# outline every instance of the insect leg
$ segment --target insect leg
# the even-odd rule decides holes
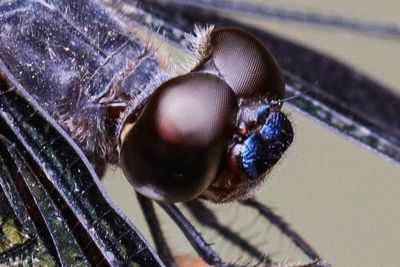
[[[176,263],[173,257],[169,247],[164,236],[152,202],[151,200],[139,194],[136,194],[138,200],[144,215],[146,221],[148,225],[158,253],[160,257],[166,265],[166,266],[175,267]]]
[[[201,235],[180,211],[175,205],[166,203],[158,203],[170,217],[177,225],[181,230],[198,254],[210,265],[218,267],[222,267],[235,266],[235,265],[223,262],[223,261],[219,256],[204,239]]]
[[[208,208],[200,201],[196,200],[185,203],[185,205],[197,221],[203,225],[214,230],[224,237],[225,239],[229,240],[232,244],[236,245],[253,257],[259,259],[261,262],[270,264],[272,261],[269,257],[260,251],[246,240],[230,229],[219,222],[217,217],[213,211]]]
[[[240,202],[243,205],[248,206],[256,210],[267,220],[276,227],[287,237],[307,256],[312,259],[320,259],[319,255],[314,250],[299,234],[292,229],[288,223],[283,220],[280,216],[275,213],[267,206],[261,203],[254,199],[250,199]]]

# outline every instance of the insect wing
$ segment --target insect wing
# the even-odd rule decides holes
[[[12,230],[6,234],[14,239],[5,243],[4,248],[8,244],[17,244],[18,249],[5,249],[3,253],[4,259],[13,261],[32,250],[27,244],[36,244],[43,251],[35,259],[65,264],[107,263],[117,265],[133,261],[154,266],[160,263],[138,233],[112,205],[99,187],[98,180],[80,151],[55,123],[38,106],[2,66],[1,72],[9,80],[3,79],[1,104],[2,112],[2,143],[1,147],[3,180],[1,185],[3,192],[4,207],[1,212],[7,220],[3,222],[11,222]],[[343,132],[363,142],[398,161],[398,128],[387,115],[393,114],[398,117],[395,108],[400,101],[385,89],[380,97],[380,86],[365,78],[358,86],[353,79],[354,73],[331,59],[268,34],[213,15],[209,12],[203,13],[196,9],[196,17],[190,16],[164,13],[157,9],[157,3],[141,4],[167,20],[171,25],[161,25],[162,33],[174,43],[184,46],[183,32],[191,32],[193,23],[203,24],[209,23],[242,27],[254,33],[272,48],[286,71],[286,77],[289,93],[295,94],[299,91],[310,88],[315,80],[321,81],[318,89],[306,95],[298,97],[293,103],[298,107]],[[329,62],[327,68],[348,77],[341,82],[341,86],[351,84],[351,88],[356,89],[365,86],[374,88],[367,90],[366,98],[382,97],[388,103],[389,111],[374,113],[373,118],[355,105],[346,102],[347,97],[340,102],[335,94],[336,84],[322,84],[323,79],[314,77],[315,70],[305,68],[301,59],[296,63],[296,54],[307,55],[307,60],[321,60]],[[175,4],[170,8],[180,14],[187,14],[189,9],[181,9]],[[362,127],[371,130],[367,135],[358,136]],[[119,247],[118,243],[122,243],[133,250],[126,252],[124,247]],[[60,229],[60,225],[67,225],[70,229],[64,229]],[[350,122],[347,118],[348,113],[354,118]],[[324,93],[319,92],[319,88],[325,88]],[[28,196],[23,196],[22,192],[28,192]],[[2,223],[3,227],[8,227],[8,223]],[[107,253],[111,249],[113,257]],[[348,131],[349,125],[355,128]],[[59,235],[52,234],[60,230]],[[67,246],[71,250],[63,251]],[[386,130],[387,126],[394,131]],[[33,203],[26,207],[27,202]],[[18,168],[18,174],[13,169]],[[304,73],[297,72],[304,69]],[[21,183],[15,184],[19,179]]]
[[[0,263],[8,265],[18,263],[37,264],[43,266],[53,265],[68,266],[88,266],[86,265],[124,266],[135,263],[146,266],[164,266],[138,231],[114,205],[104,191],[97,176],[83,153],[70,138],[24,89],[13,77],[4,65],[0,61],[0,73],[4,76],[0,81],[0,176],[1,205],[0,207],[2,236],[0,244]]]
[[[153,27],[161,33],[172,43],[183,48],[187,45],[183,32],[191,32],[194,25],[202,25],[213,24],[217,26],[229,26],[242,28],[254,34],[269,47],[284,70],[288,98],[297,95],[288,104],[313,117],[343,134],[360,142],[375,151],[395,161],[400,163],[400,127],[399,122],[400,110],[397,108],[400,104],[399,96],[370,78],[357,72],[340,62],[330,57],[270,33],[222,16],[214,9],[205,7],[180,4],[175,1],[145,1],[140,6],[144,9],[152,12],[139,14],[136,19],[139,23],[145,23],[147,27]],[[155,15],[154,19],[142,19],[146,16],[151,16]]]

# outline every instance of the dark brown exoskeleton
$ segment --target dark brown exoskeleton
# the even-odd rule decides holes
[[[280,112],[281,100],[284,96],[284,81],[278,65],[268,49],[253,36],[241,30],[232,28],[223,28],[214,30],[212,27],[203,31],[198,30],[192,44],[198,59],[197,65],[187,74],[169,80],[157,88],[137,119],[126,119],[125,125],[129,130],[122,129],[120,163],[126,175],[138,191],[151,198],[161,201],[186,201],[200,196],[208,200],[219,202],[249,198],[252,189],[262,181],[265,175],[278,160],[293,140],[293,131],[290,123],[284,114]]]
[[[197,197],[217,202],[248,198],[289,145],[293,137],[292,129],[285,115],[279,111],[284,93],[282,74],[268,50],[250,34],[234,28],[207,29],[199,32],[192,42],[198,62],[183,75],[170,74],[161,69],[157,54],[140,39],[127,30],[132,21],[159,31],[167,40],[180,47],[186,46],[188,40],[183,40],[184,32],[190,31],[194,24],[233,25],[251,32],[270,47],[284,67],[289,94],[306,88],[316,81],[322,84],[310,99],[299,97],[295,105],[351,136],[395,159],[399,159],[396,144],[385,141],[387,135],[396,141],[396,98],[371,81],[329,58],[262,31],[194,7],[181,7],[181,1],[143,1],[139,8],[128,1],[117,1],[109,7],[104,5],[115,1],[79,0],[10,0],[0,3],[0,48],[1,130],[0,134],[2,169],[1,185],[2,205],[2,262],[22,262],[21,254],[26,254],[26,244],[29,251],[43,252],[31,245],[44,240],[59,265],[71,266],[70,258],[84,262],[86,257],[95,266],[107,262],[113,267],[133,262],[145,266],[163,266],[133,225],[125,223],[115,206],[109,204],[92,168],[75,143],[79,144],[97,167],[107,162],[120,165],[137,190],[148,197],[165,202],[186,201]],[[183,225],[185,218],[172,203],[159,203],[177,223],[202,257],[211,265],[226,266],[190,224]],[[267,207],[253,199],[238,202],[256,209],[316,263],[321,263],[317,254]],[[225,238],[245,251],[247,242],[219,225],[218,219],[198,200],[184,204],[202,224],[215,229]],[[151,230],[162,232],[152,211],[152,200],[138,196]],[[248,245],[246,253],[268,264],[267,256]],[[154,236],[159,255],[168,263],[174,263],[164,253],[166,245]],[[35,201],[40,192],[36,177],[48,198]],[[40,232],[32,231],[31,222],[25,218],[32,219]],[[19,236],[13,231],[4,232],[11,226],[22,232]],[[80,245],[70,250],[75,240]],[[9,236],[19,240],[9,243]],[[170,3],[161,8],[161,2]],[[5,251],[3,244],[12,249]]]
[[[155,200],[172,202],[185,201],[199,197],[217,202],[248,198],[253,188],[258,185],[292,142],[293,134],[291,124],[280,109],[284,95],[284,81],[278,65],[268,49],[253,36],[239,29],[229,28],[197,30],[197,37],[191,39],[194,54],[198,57],[196,66],[183,75],[173,77],[161,69],[153,51],[140,40],[125,31],[118,20],[91,2],[79,6],[88,16],[82,19],[69,14],[78,14],[73,5],[61,1],[54,4],[57,8],[38,2],[32,3],[35,17],[25,12],[13,12],[5,15],[0,36],[1,59],[16,78],[42,106],[66,129],[94,163],[101,165],[106,162],[118,164],[137,191]],[[90,16],[95,17],[94,23],[89,22]]]

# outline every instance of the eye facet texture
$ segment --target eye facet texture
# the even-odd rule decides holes
[[[210,43],[212,47],[211,54],[211,58],[214,62],[214,64],[220,74],[237,95],[250,97],[257,96],[261,96],[265,98],[269,101],[273,100],[283,99],[284,95],[284,82],[282,74],[276,61],[268,49],[252,35],[244,31],[233,28],[223,28],[212,31]]]
[[[120,164],[125,174],[138,192],[157,201],[177,202],[190,200],[200,196],[211,201],[222,202],[245,197],[273,166],[278,161],[293,140],[293,131],[290,123],[286,116],[280,112],[281,103],[272,101],[283,99],[285,91],[283,76],[276,61],[268,49],[250,33],[234,28],[221,28],[210,32],[205,55],[194,69],[187,74],[172,79],[161,85],[149,99],[138,118],[133,123],[126,121],[121,134]]]
[[[227,84],[220,79],[212,75],[199,73],[191,73],[173,79],[161,85],[150,99],[143,111],[128,134],[124,137],[121,144],[120,163],[125,174],[139,192],[156,200],[173,202],[190,200],[196,197],[206,190],[216,175],[221,157],[232,130],[237,107],[236,96]]]

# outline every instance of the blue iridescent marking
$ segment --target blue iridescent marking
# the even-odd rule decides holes
[[[265,125],[261,128],[260,133],[264,138],[269,140],[274,139],[278,139],[282,134],[282,130],[285,130],[282,126],[283,121],[287,118],[286,117],[283,113],[279,112],[273,112],[268,118],[268,119],[265,123]]]
[[[256,114],[257,122],[260,123],[264,123],[264,122],[267,118],[270,112],[270,106],[268,105],[259,105],[256,110]]]
[[[250,178],[257,178],[268,169],[271,167],[268,163],[269,162],[268,155],[268,145],[260,134],[257,133],[252,135],[245,140],[241,153],[241,160],[242,166]]]
[[[293,138],[293,130],[286,116],[280,112],[272,112],[269,116],[264,125],[258,133],[254,133],[245,140],[241,152],[241,163],[243,168],[250,178],[256,179],[268,171],[281,157],[284,152],[292,142]]]

